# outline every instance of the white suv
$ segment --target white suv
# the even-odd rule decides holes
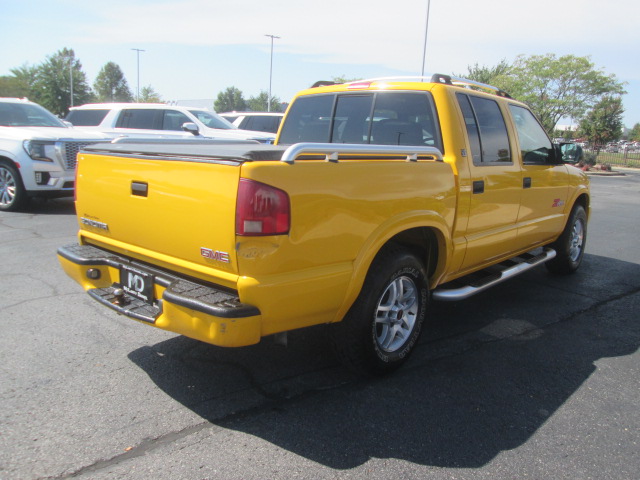
[[[265,143],[272,143],[276,136],[269,133],[239,129],[210,110],[202,108],[191,108],[161,104],[137,103],[107,103],[103,104],[88,104],[71,108],[66,120],[79,128],[103,132],[113,137],[120,136],[166,138],[208,138],[242,140],[255,140]]]
[[[79,131],[67,125],[41,106],[25,99],[9,98],[0,98],[0,210],[9,211],[18,209],[31,197],[57,197],[73,195],[76,160],[76,155],[81,148],[89,144],[107,141],[107,137],[102,134]]]
[[[232,111],[218,114],[222,117],[227,120],[238,128],[266,132],[277,133],[280,124],[284,116],[284,113],[270,112],[240,112]]]

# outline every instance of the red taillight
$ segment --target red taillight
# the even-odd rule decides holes
[[[288,234],[290,226],[290,206],[289,197],[286,192],[271,186],[247,179],[240,179],[236,210],[236,234],[247,236],[276,235]]]

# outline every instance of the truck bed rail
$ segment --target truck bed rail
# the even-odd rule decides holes
[[[283,154],[281,161],[292,165],[302,154],[322,154],[326,155],[325,161],[337,162],[341,155],[361,155],[406,156],[406,161],[417,161],[419,157],[426,157],[439,161],[443,161],[443,156],[440,150],[434,147],[390,145],[356,144],[316,143],[296,143],[287,148]]]

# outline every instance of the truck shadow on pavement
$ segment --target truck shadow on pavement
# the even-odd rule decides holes
[[[75,205],[73,197],[64,197],[62,198],[54,198],[50,199],[42,198],[31,198],[27,204],[22,207],[18,213],[27,214],[61,215],[75,214]]]
[[[267,341],[242,349],[219,349],[180,336],[133,352],[128,356],[168,395],[213,425],[252,435],[293,453],[336,470],[358,467],[372,458],[393,458],[424,465],[454,468],[476,468],[485,465],[502,452],[524,445],[583,385],[596,370],[597,360],[633,354],[640,345],[640,265],[588,254],[581,271],[570,277],[553,277],[542,267],[462,303],[431,305],[434,319],[408,364],[393,375],[378,379],[358,379],[347,372],[334,360],[321,327],[293,332],[287,349]],[[572,418],[589,423],[589,418],[573,411]]]

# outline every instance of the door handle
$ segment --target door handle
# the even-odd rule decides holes
[[[523,188],[528,189],[526,188],[531,188],[532,184],[532,180],[531,177],[524,177],[523,180]]]
[[[484,181],[473,181],[473,194],[477,194],[484,193]]]
[[[148,183],[144,182],[140,182],[132,181],[131,186],[131,191],[132,195],[144,197],[148,197]]]

